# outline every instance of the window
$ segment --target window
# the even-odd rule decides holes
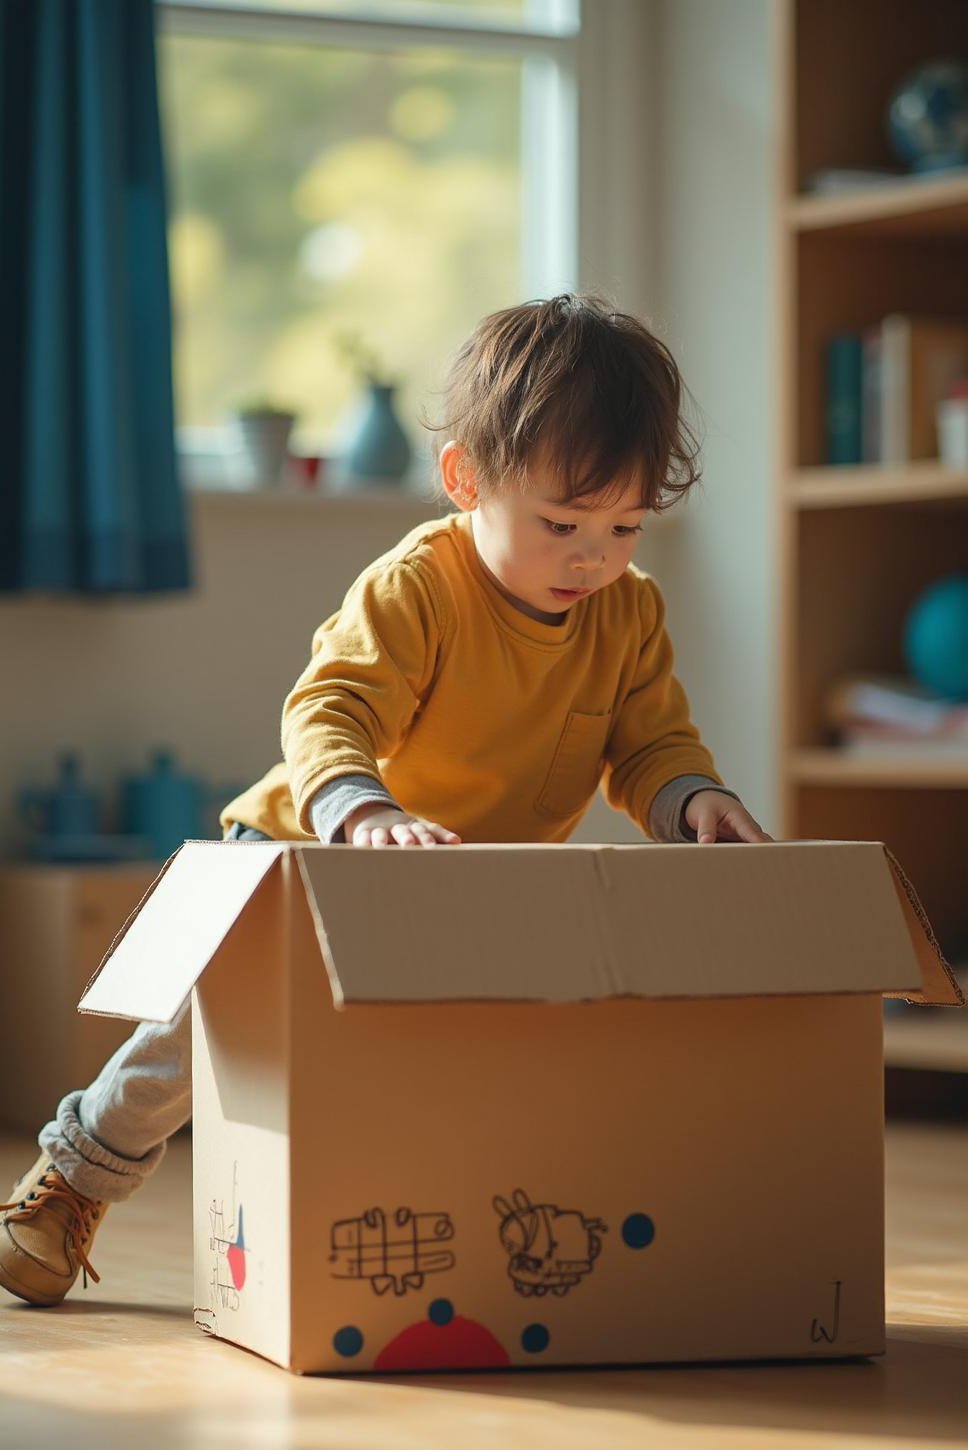
[[[574,41],[578,7],[569,0],[467,0],[461,5],[415,0],[360,4],[305,0],[226,6],[209,2],[161,5],[159,74],[170,188],[170,244],[175,326],[175,385],[178,425],[191,431],[218,428],[236,405],[259,398],[291,407],[299,417],[296,448],[333,452],[360,384],[346,350],[354,336],[399,386],[399,412],[415,444],[422,446],[417,410],[433,403],[450,353],[485,312],[577,283]]]

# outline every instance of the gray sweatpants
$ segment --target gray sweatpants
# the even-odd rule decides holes
[[[115,1203],[128,1198],[157,1167],[164,1154],[168,1138],[190,1119],[192,1103],[191,1051],[191,1005],[189,1000],[170,1024],[142,1023],[111,1057],[90,1087],[69,1092],[58,1105],[55,1118],[40,1131],[38,1142],[73,1188],[87,1197]],[[236,825],[228,833],[226,839],[267,840],[266,834]]]

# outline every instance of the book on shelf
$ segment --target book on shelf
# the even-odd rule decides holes
[[[856,191],[888,185],[894,182],[907,180],[909,173],[903,171],[874,168],[856,168],[843,167],[821,169],[808,176],[805,185],[805,193],[813,195],[843,195]]]
[[[907,677],[883,675],[857,675],[838,680],[828,691],[825,701],[825,714],[828,724],[839,730],[868,730],[875,733],[890,730],[923,740],[960,739],[968,743],[968,704],[948,700],[925,689]]]
[[[843,727],[838,735],[838,747],[842,752],[855,758],[861,756],[916,758],[920,761],[932,760],[961,761],[968,767],[968,731],[962,733],[929,735],[865,723]]]
[[[829,338],[826,348],[826,372],[827,380],[825,417],[827,462],[832,465],[851,465],[862,461],[862,371],[864,358],[862,337],[855,333],[842,333]]]
[[[902,464],[939,457],[936,409],[956,381],[968,377],[968,319],[892,313],[862,331],[837,333],[825,345],[825,456],[827,464]]]
[[[881,459],[882,341],[880,325],[865,329],[862,335],[861,462],[869,464],[879,463]]]
[[[897,464],[938,457],[939,453],[935,409],[953,383],[968,374],[968,320],[890,314],[881,321],[881,370],[880,463]]]

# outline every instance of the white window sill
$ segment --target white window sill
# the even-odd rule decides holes
[[[186,497],[199,500],[203,505],[216,505],[252,507],[263,505],[283,507],[393,507],[420,511],[432,515],[437,509],[437,501],[413,486],[392,486],[381,480],[370,480],[351,491],[335,493],[323,487],[296,486],[286,483],[275,486],[256,487],[249,484],[239,485],[230,484],[185,486]]]

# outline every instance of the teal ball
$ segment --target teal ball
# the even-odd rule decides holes
[[[944,578],[928,588],[917,600],[907,616],[904,629],[904,654],[907,667],[919,684],[945,698],[957,701],[968,701],[968,573]]]

